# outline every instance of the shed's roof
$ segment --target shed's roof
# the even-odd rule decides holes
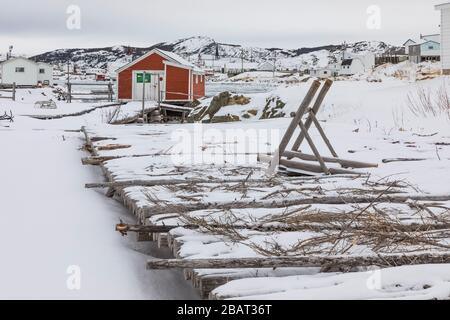
[[[203,72],[203,70],[197,67],[197,66],[183,58],[175,53],[155,48],[140,57],[129,63],[116,70],[118,73],[122,71],[153,54],[156,53],[162,56],[168,60],[174,63],[188,68],[191,69],[196,72]]]

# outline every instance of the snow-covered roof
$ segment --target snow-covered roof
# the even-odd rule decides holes
[[[169,57],[176,62],[182,65],[191,67],[196,68],[196,66],[192,63],[183,58],[177,54],[175,53],[159,49],[156,49],[160,52]]]
[[[12,58],[11,58],[2,62],[0,62],[0,64],[5,64],[13,62],[19,60],[24,60],[32,63],[38,65],[46,65],[51,67],[51,65],[47,63],[43,62],[37,62],[27,58],[23,57],[14,57]]]
[[[449,9],[450,7],[450,3],[448,2],[449,3],[445,3],[438,5],[436,5],[435,8],[437,10]]]
[[[162,56],[168,60],[174,63],[191,69],[195,72],[203,72],[203,70],[199,68],[194,64],[188,61],[177,54],[175,53],[156,48],[154,49],[153,49],[147,53],[136,59],[116,70],[117,73],[121,72],[129,67],[155,53],[156,53]]]
[[[403,45],[404,46],[410,42],[414,43],[415,45],[416,41],[412,39],[408,39]]]
[[[414,44],[411,45],[413,46],[422,45],[428,43],[433,43],[440,44],[439,42],[434,40],[420,39],[421,40],[417,40]]]

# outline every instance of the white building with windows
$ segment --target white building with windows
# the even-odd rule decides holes
[[[317,68],[310,71],[310,74],[319,78],[327,78],[339,76],[348,76],[352,75],[365,73],[373,69],[375,65],[375,54],[371,52],[367,52],[363,54],[357,54],[351,53],[344,51],[342,55],[338,56],[336,61],[323,68]]]
[[[17,86],[28,86],[53,85],[53,66],[45,63],[33,61],[22,57],[14,58],[5,61],[0,64],[1,84],[9,84],[16,83]]]
[[[441,31],[441,44],[440,48],[442,69],[443,74],[450,75],[450,2],[435,6],[436,10],[441,10],[441,21],[440,25]]]
[[[420,63],[426,61],[439,61],[441,57],[440,46],[440,34],[435,34],[423,35],[421,34],[419,39],[408,39],[403,45],[405,52],[408,57],[409,61],[416,63]]]

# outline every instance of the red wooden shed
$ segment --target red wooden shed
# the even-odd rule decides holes
[[[125,101],[142,100],[143,94],[143,86],[145,89],[145,98],[148,100],[158,100],[158,77],[160,82],[161,100],[166,102],[181,103],[190,102],[205,96],[205,75],[203,70],[174,53],[158,49],[154,49],[144,55],[117,70],[118,94],[118,100]]]

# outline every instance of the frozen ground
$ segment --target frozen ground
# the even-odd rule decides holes
[[[87,154],[79,149],[83,142],[79,133],[64,130],[77,130],[83,125],[101,121],[103,111],[99,110],[81,117],[73,117],[60,120],[42,121],[18,115],[48,112],[34,109],[31,100],[42,99],[39,92],[19,92],[19,103],[0,101],[0,113],[11,109],[16,116],[14,123],[0,122],[0,216],[3,228],[0,234],[0,244],[2,256],[0,267],[0,299],[22,298],[27,299],[194,299],[198,296],[180,274],[173,272],[153,273],[145,270],[145,261],[153,251],[147,244],[137,244],[133,238],[123,238],[113,230],[120,217],[130,223],[136,222],[118,202],[105,198],[103,194],[84,189],[84,182],[101,180],[101,172],[81,165],[80,159]],[[68,105],[60,102],[58,111],[65,113],[91,107],[91,105]],[[80,288],[72,287],[80,270]]]
[[[117,179],[146,178],[173,170],[172,146],[176,144],[171,134],[178,129],[188,137],[195,129],[195,125],[109,126],[104,123],[112,109],[99,109],[84,116],[48,121],[35,120],[21,114],[70,113],[71,109],[78,111],[93,105],[59,103],[57,110],[46,111],[33,109],[33,100],[42,100],[42,93],[22,91],[18,102],[0,101],[0,114],[11,109],[16,116],[15,123],[0,122],[0,170],[1,218],[5,227],[0,236],[5,263],[0,266],[0,297],[61,298],[190,298],[197,296],[179,274],[161,271],[154,273],[145,270],[144,263],[151,250],[119,236],[112,230],[119,217],[134,221],[119,204],[92,190],[86,191],[82,184],[101,179],[101,173],[88,167],[82,167],[79,159],[87,154],[77,149],[82,145],[81,134],[64,130],[78,130],[83,124],[97,135],[117,137],[116,144],[132,144],[131,148],[105,152],[101,155],[149,154],[166,151],[167,157],[122,158],[107,162],[107,168],[117,173]],[[341,81],[334,84],[319,116],[339,154],[345,158],[379,163],[381,167],[368,170],[375,178],[390,176],[405,180],[429,194],[448,194],[450,147],[449,117],[445,111],[426,117],[414,115],[406,103],[407,95],[416,96],[420,87],[430,91],[435,105],[440,88],[448,88],[448,79],[443,77],[416,83],[386,77],[380,84],[364,81]],[[449,266],[426,266],[388,269],[383,277],[384,291],[366,291],[367,274],[297,275],[293,277],[238,280],[214,291],[219,297],[315,299],[338,298],[444,298],[448,296]],[[219,239],[213,244],[208,236],[193,232],[184,236],[183,258],[200,257],[253,256],[247,248],[231,245]],[[280,96],[286,103],[286,113],[295,110],[310,84],[302,83],[293,86],[283,85],[272,92],[253,94],[250,107],[261,113],[268,95]],[[222,133],[228,129],[273,129],[279,133],[284,131],[289,122],[288,115],[284,118],[260,121],[255,117],[241,122],[204,125],[203,129],[219,129]],[[234,148],[235,141],[221,135],[217,141],[212,134],[192,153],[199,153]],[[81,270],[81,290],[68,290],[66,283],[70,275],[66,273],[68,266],[79,266]],[[401,162],[382,164],[381,159],[397,157],[424,158],[421,162]],[[276,138],[270,146],[258,138],[249,144],[272,150],[277,143]],[[128,114],[139,110],[139,104],[128,104],[123,111]],[[222,196],[215,201],[226,200],[219,191],[206,193],[205,199]],[[346,187],[339,182],[321,186],[333,193],[333,187]],[[210,172],[199,171],[204,176],[221,174],[211,165]],[[184,202],[168,195],[164,190],[156,196],[167,196],[167,201]],[[141,192],[136,192],[137,199],[148,205]],[[229,106],[223,112],[232,112],[242,107]],[[298,239],[299,234],[290,234],[291,239]],[[316,140],[319,135],[314,130],[313,135]],[[112,141],[100,141],[99,146]],[[323,143],[318,147],[324,151]]]

